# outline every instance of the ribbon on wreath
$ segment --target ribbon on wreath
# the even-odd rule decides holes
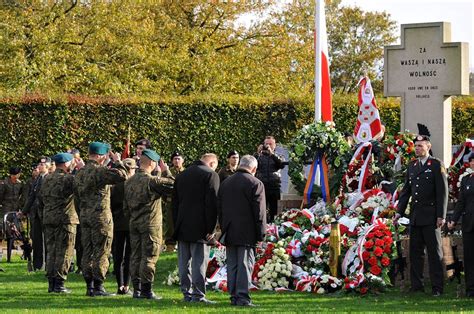
[[[357,160],[359,160],[363,157],[363,153],[367,150],[367,155],[362,166],[360,170],[360,174],[358,184],[358,189],[359,193],[364,191],[364,187],[368,176],[369,168],[368,166],[371,159],[372,144],[369,142],[365,142],[360,145],[355,152],[349,164],[351,164]]]
[[[314,275],[304,275],[302,276],[301,276],[297,283],[296,282],[295,289],[296,291],[307,292],[311,292],[312,290],[312,286],[314,286],[315,285],[317,281],[317,277]]]
[[[466,139],[466,141],[458,150],[454,156],[451,162],[450,166],[454,166],[455,165],[461,160],[465,153],[468,148],[473,151],[474,147],[474,140],[468,139]]]
[[[310,204],[311,195],[315,183],[317,170],[319,169],[320,177],[320,184],[322,195],[323,201],[327,203],[330,202],[330,195],[328,177],[329,172],[328,170],[328,166],[325,154],[322,152],[318,152],[315,157],[310,169],[304,191],[304,196],[303,200],[304,204]]]

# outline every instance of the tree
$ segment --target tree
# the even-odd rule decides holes
[[[256,95],[283,95],[313,92],[314,65],[313,35],[314,29],[314,4],[312,0],[302,0],[284,4],[278,1],[218,1],[196,0],[158,1],[107,0],[79,1],[10,0],[0,3],[0,91],[63,93],[73,93],[93,95],[186,95],[200,93],[226,93]],[[393,24],[385,13],[364,13],[360,9],[341,7],[338,0],[328,6],[328,26],[333,88],[345,92],[351,91],[364,70],[373,76],[382,57],[382,46],[393,40]],[[243,24],[244,17],[253,21]]]

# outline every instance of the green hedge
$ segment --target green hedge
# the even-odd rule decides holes
[[[303,124],[310,122],[313,118],[312,100],[308,98],[280,99],[265,99],[246,97],[214,95],[205,97],[162,99],[131,99],[91,98],[72,96],[66,98],[48,99],[39,96],[5,99],[0,99],[0,170],[2,175],[6,175],[9,165],[19,165],[26,168],[36,160],[39,155],[51,155],[69,148],[79,148],[84,154],[90,141],[108,141],[116,151],[122,151],[128,128],[130,124],[132,142],[143,137],[149,138],[158,152],[167,158],[176,148],[183,153],[188,162],[199,157],[203,152],[214,152],[221,156],[221,162],[229,149],[236,149],[242,153],[252,153],[266,134],[273,134],[279,142],[286,143]],[[454,101],[453,118],[454,133],[452,142],[458,142],[473,132],[474,110],[472,99],[460,99]],[[353,130],[357,112],[357,103],[356,96],[334,96],[334,115],[337,128],[342,131],[349,131]],[[380,99],[379,104],[382,119],[391,134],[399,130],[399,102],[394,99]]]

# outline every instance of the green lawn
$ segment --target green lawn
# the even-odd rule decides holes
[[[0,313],[11,312],[58,312],[131,313],[159,311],[180,312],[184,311],[203,312],[229,312],[244,311],[249,312],[250,308],[238,308],[230,306],[227,294],[218,292],[208,292],[208,298],[218,302],[218,305],[209,306],[181,302],[181,295],[177,286],[168,287],[162,283],[170,270],[174,269],[177,261],[176,254],[162,254],[157,265],[157,271],[155,285],[155,291],[163,297],[162,301],[135,300],[128,296],[118,296],[106,298],[94,298],[86,297],[84,284],[80,275],[71,274],[66,285],[74,291],[69,295],[47,294],[47,283],[43,272],[27,273],[25,262],[16,257],[12,264],[0,263],[6,272],[0,273]],[[434,298],[427,294],[408,295],[395,288],[382,295],[357,296],[344,294],[320,295],[292,292],[281,293],[267,292],[256,292],[252,294],[253,302],[259,306],[250,311],[269,312],[350,312],[358,311],[371,312],[421,311],[452,312],[474,312],[474,299],[456,298],[456,284],[449,283],[443,296],[439,298]],[[109,291],[117,291],[113,275],[108,276],[106,287]]]

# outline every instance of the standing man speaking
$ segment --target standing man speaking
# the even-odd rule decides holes
[[[442,261],[441,228],[444,224],[446,215],[448,192],[446,173],[443,163],[439,160],[429,155],[431,145],[429,137],[424,135],[418,135],[415,140],[415,152],[417,159],[409,163],[404,186],[399,198],[398,209],[395,220],[404,215],[410,198],[411,198],[410,216],[409,243],[411,288],[412,292],[423,291],[423,274],[424,254],[425,246],[428,254],[429,270],[433,296],[440,296],[443,292],[444,277]]]

